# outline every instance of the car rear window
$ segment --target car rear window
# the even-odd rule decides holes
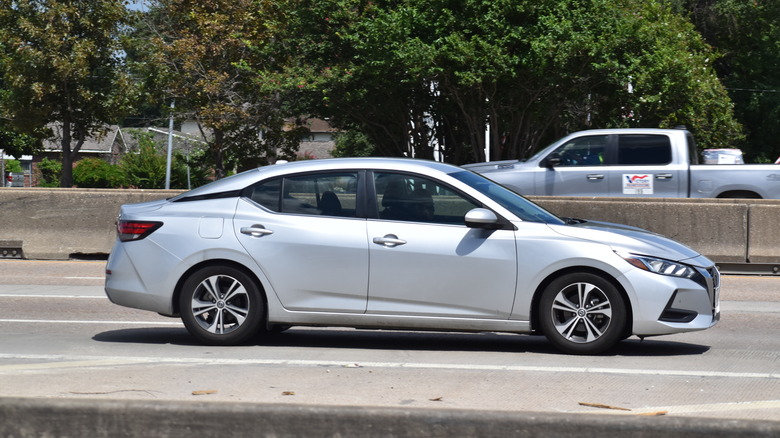
[[[313,215],[344,217],[356,217],[356,204],[358,173],[354,172],[328,172],[324,173],[291,176],[263,181],[250,187],[245,195],[258,204],[274,212]]]

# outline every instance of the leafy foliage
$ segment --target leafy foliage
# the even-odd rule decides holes
[[[309,116],[325,117],[346,133],[338,139],[337,155],[383,155],[439,158],[457,164],[485,159],[486,145],[491,159],[524,157],[566,132],[592,127],[669,127],[684,124],[696,134],[701,147],[741,146],[754,156],[780,154],[774,139],[780,136],[780,93],[776,92],[780,51],[780,4],[737,0],[391,0],[151,0],[146,11],[129,14],[122,0],[0,0],[0,113],[4,124],[0,139],[18,150],[34,147],[43,132],[63,145],[62,184],[68,186],[72,160],[88,135],[99,135],[105,124],[120,119],[131,103],[148,118],[164,118],[173,99],[178,120],[195,120],[208,147],[207,155],[189,158],[191,169],[214,169],[214,177],[272,162],[277,158],[294,159]],[[133,169],[133,187],[159,184],[159,150],[148,145],[122,165]]]
[[[0,150],[2,150],[8,155],[17,157],[23,155],[33,154],[40,150],[40,142],[28,135],[5,129],[0,125]]]
[[[446,161],[458,163],[483,159],[486,142],[490,144],[491,159],[526,157],[540,145],[569,131],[591,127],[667,127],[685,123],[710,147],[730,145],[740,134],[740,127],[733,119],[731,104],[711,65],[715,57],[690,23],[664,3],[653,0],[452,0],[367,2],[348,0],[305,1],[289,0],[276,8],[284,10],[272,25],[279,36],[273,45],[276,52],[285,53],[284,79],[275,79],[286,91],[296,85],[309,105],[342,129],[363,131],[375,145],[379,154],[433,158],[436,145]],[[484,137],[489,122],[490,137]]]
[[[86,158],[79,161],[74,168],[73,173],[74,182],[78,187],[87,188],[113,188],[121,186],[124,180],[124,176],[119,168],[100,158]]]
[[[745,126],[746,140],[738,144],[746,153],[748,159],[754,161],[774,161],[780,154],[780,143],[776,142],[780,134],[780,30],[780,2],[771,1],[717,0],[677,0],[678,10],[685,11],[707,42],[716,48],[723,55],[716,60],[715,67],[734,104],[736,118]]]
[[[5,168],[5,172],[9,172],[18,173],[24,172],[20,162],[17,160],[5,160],[4,163]],[[0,178],[4,177],[0,174]]]
[[[165,186],[167,159],[167,152],[155,142],[152,135],[148,133],[137,133],[133,134],[139,145],[138,150],[125,154],[122,158],[118,166],[123,176],[123,184],[129,187],[147,189],[159,189]],[[207,176],[203,166],[193,165],[188,172],[188,165],[190,165],[180,153],[176,153],[172,158],[170,187],[174,189],[183,189],[200,186],[207,181]]]
[[[41,162],[37,164],[38,180],[38,186],[43,187],[58,187],[60,176],[62,170],[62,166],[61,162],[55,160],[51,160],[47,158],[43,158]]]
[[[0,63],[5,93],[0,103],[2,113],[8,115],[18,132],[32,134],[48,128],[48,137],[57,140],[62,147],[63,168],[61,186],[70,187],[72,182],[72,161],[88,136],[100,136],[106,124],[116,120],[129,103],[131,85],[123,71],[119,40],[119,31],[127,12],[123,0],[87,0],[76,2],[60,0],[3,0],[0,12]]]
[[[267,159],[277,156],[294,157],[298,145],[300,125],[287,129],[288,113],[283,112],[277,94],[264,93],[262,88],[256,87],[256,74],[246,67],[255,66],[259,71],[274,60],[262,57],[262,52],[251,49],[250,44],[262,44],[267,37],[266,28],[252,0],[210,0],[194,2],[189,0],[158,0],[151,3],[151,10],[146,16],[146,25],[154,36],[151,40],[153,49],[145,54],[148,63],[163,67],[158,69],[158,86],[166,95],[176,99],[177,115],[196,120],[208,147],[216,178],[224,177],[228,168],[245,168],[267,163]]]
[[[376,153],[376,148],[366,135],[358,131],[346,131],[335,136],[335,148],[332,154],[335,157],[361,157],[374,156]]]

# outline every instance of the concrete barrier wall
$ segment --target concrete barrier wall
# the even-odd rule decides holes
[[[688,245],[719,263],[753,263],[780,264],[780,200],[616,198],[533,197],[533,200],[557,215],[632,225],[665,235]],[[66,259],[80,255],[104,255],[108,253],[115,238],[114,226],[120,205],[162,199],[176,195],[181,191],[149,190],[53,189],[31,188],[0,188],[0,258],[4,248],[21,247],[25,259]]]
[[[670,417],[661,416],[597,415],[562,413],[502,412],[467,410],[416,409],[337,406],[270,405],[239,403],[198,403],[194,402],[62,399],[24,399],[0,398],[0,436],[20,438],[57,437],[235,437],[311,437],[565,437],[578,438],[583,436],[664,438],[668,437],[707,438],[743,436],[759,437],[777,437],[780,432],[780,422]]]
[[[182,191],[148,190],[57,189],[31,188],[0,188],[0,258],[3,248],[9,249],[15,243],[21,242],[24,259],[67,259],[76,255],[108,254],[116,236],[115,225],[120,205],[127,203],[136,203],[168,198]]]

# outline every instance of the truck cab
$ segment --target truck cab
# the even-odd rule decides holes
[[[599,196],[622,197],[636,196],[651,197],[676,197],[689,195],[688,181],[689,163],[697,164],[698,157],[693,136],[687,131],[680,129],[603,129],[577,132],[563,138],[544,149],[526,161],[506,161],[463,166],[475,171],[524,195],[555,196]]]

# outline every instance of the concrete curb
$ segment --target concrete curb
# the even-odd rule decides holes
[[[580,437],[584,436],[665,438],[684,435],[688,438],[707,438],[733,436],[780,437],[780,422],[669,417],[651,417],[616,415],[560,414],[524,412],[503,412],[460,410],[440,410],[389,408],[268,405],[241,403],[212,403],[163,401],[7,398],[0,398],[0,436],[17,438],[38,437],[211,437],[456,437]]]

